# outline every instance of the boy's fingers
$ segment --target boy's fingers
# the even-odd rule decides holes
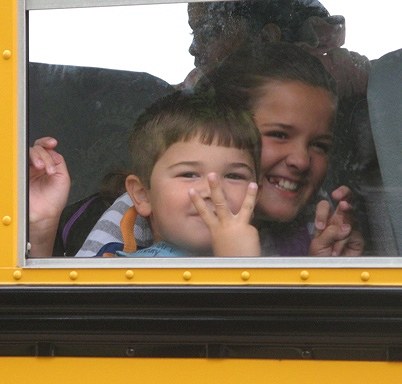
[[[207,175],[211,193],[211,198],[212,202],[215,207],[216,214],[219,218],[223,218],[227,216],[231,212],[227,205],[226,200],[221,187],[218,179],[215,173],[211,173]]]
[[[214,216],[209,210],[206,203],[202,197],[192,188],[189,191],[189,195],[191,200],[197,211],[200,216],[208,226],[211,226],[213,223]]]
[[[246,222],[250,222],[251,218],[253,214],[256,200],[258,191],[258,185],[255,183],[250,183],[248,186],[247,192],[239,212],[238,215],[240,218]]]

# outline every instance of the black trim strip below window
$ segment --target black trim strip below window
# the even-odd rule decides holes
[[[152,357],[245,358],[383,361],[402,361],[402,289],[389,287],[373,288],[349,287],[82,287],[24,287],[0,287],[0,356],[57,356]]]

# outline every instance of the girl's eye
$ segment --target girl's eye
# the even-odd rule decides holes
[[[318,151],[324,154],[328,154],[330,151],[332,147],[332,143],[326,142],[314,142],[316,143],[312,143],[312,147],[313,147]]]
[[[264,133],[263,136],[275,138],[283,140],[284,139],[288,138],[288,134],[286,132],[280,131],[271,131]]]

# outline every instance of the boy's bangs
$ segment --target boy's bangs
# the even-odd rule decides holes
[[[260,171],[261,145],[261,136],[258,130],[253,125],[252,120],[245,119],[242,121],[234,121],[230,122],[217,120],[218,121],[199,123],[192,129],[188,130],[186,134],[182,137],[182,141],[186,142],[194,139],[198,139],[200,143],[207,145],[215,145],[230,148],[234,148],[247,151],[253,160],[255,168],[256,175],[259,175]],[[250,123],[254,129],[250,129]]]
[[[183,137],[183,141],[188,141],[198,137],[200,143],[207,145],[212,145],[212,144],[225,147],[233,147],[239,149],[249,149],[259,144],[258,143],[259,134],[251,135],[249,130],[244,125],[237,122],[230,122],[215,121],[213,122],[198,123],[196,128],[188,131]]]

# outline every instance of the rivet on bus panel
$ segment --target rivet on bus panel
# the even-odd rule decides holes
[[[20,280],[22,277],[22,272],[19,270],[17,270],[13,272],[13,276],[14,280]]]
[[[12,220],[10,216],[4,216],[2,219],[2,223],[7,226],[10,225]]]
[[[250,274],[248,271],[243,271],[241,274],[241,278],[243,281],[247,281],[249,280],[251,275]]]
[[[192,275],[190,271],[187,271],[183,273],[183,279],[187,281],[191,279]]]
[[[305,281],[308,280],[310,275],[308,271],[307,270],[303,270],[302,272],[301,270],[300,277],[301,279]]]
[[[134,277],[134,272],[131,270],[127,270],[125,273],[126,278],[130,280],[131,279]]]
[[[76,280],[78,277],[78,272],[74,271],[71,271],[69,274],[70,281],[71,280]]]
[[[4,59],[7,60],[11,58],[12,54],[12,52],[11,51],[6,49],[7,50],[4,50],[2,54]]]
[[[364,272],[362,272],[360,278],[361,276],[361,280],[365,282],[369,280],[370,278],[370,273],[366,271]]]

